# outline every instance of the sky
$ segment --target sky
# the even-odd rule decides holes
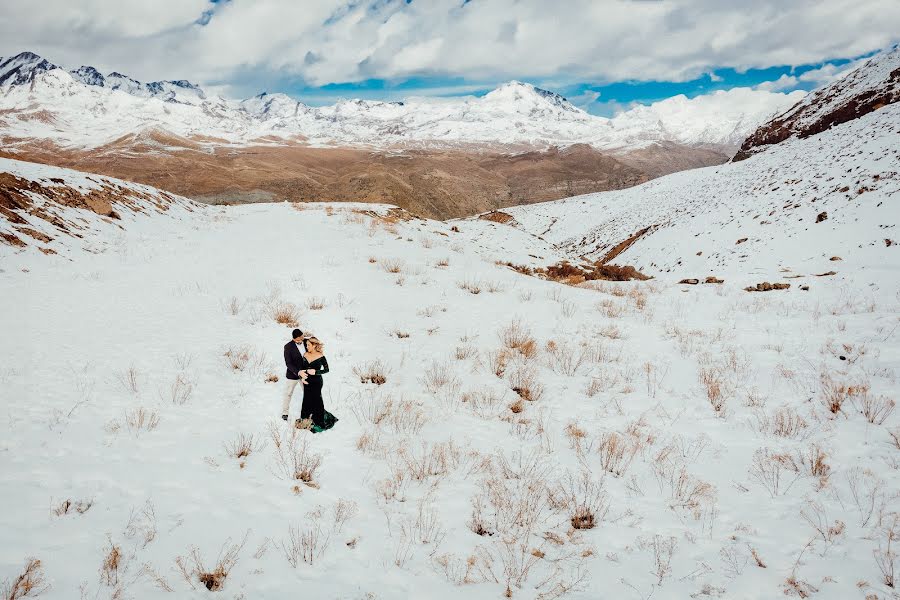
[[[411,97],[447,97],[483,94],[509,80],[525,81],[559,93],[587,112],[607,116],[634,106],[681,94],[694,97],[717,90],[746,87],[773,92],[808,90],[830,81],[860,59],[900,41],[900,0],[445,0],[67,0],[1,0],[0,5],[0,57],[30,50],[67,69],[89,64],[105,72],[120,71],[140,80],[187,79],[226,97],[243,98],[262,92],[283,92],[312,105],[328,104],[343,98],[400,100]]]

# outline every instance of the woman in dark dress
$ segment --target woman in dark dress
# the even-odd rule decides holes
[[[298,427],[303,419],[312,419],[311,430],[315,433],[331,428],[337,419],[325,410],[322,394],[323,382],[322,375],[329,372],[327,360],[323,353],[324,346],[315,336],[306,340],[307,351],[304,355],[302,365],[308,375],[303,391],[303,399],[301,409],[301,418],[297,420]]]

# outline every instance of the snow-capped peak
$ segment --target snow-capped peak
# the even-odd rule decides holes
[[[45,59],[31,52],[26,51],[4,60],[0,64],[0,86],[24,85],[32,82],[36,76],[47,71],[59,68]]]
[[[505,105],[517,112],[528,114],[549,110],[578,113],[582,111],[571,104],[561,95],[535,86],[531,84],[513,80],[498,87],[484,96],[482,101],[497,106]]]

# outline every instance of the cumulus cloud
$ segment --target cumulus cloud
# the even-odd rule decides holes
[[[780,91],[790,89],[796,87],[799,82],[798,78],[794,76],[783,74],[776,80],[763,82],[754,87],[757,89],[764,91],[771,91],[769,92]]]
[[[760,0],[751,3],[735,0],[703,0],[624,2],[617,0],[570,0],[562,4],[535,0],[435,0],[406,2],[402,0],[235,0],[215,4],[205,0],[157,0],[153,2],[123,2],[119,0],[42,0],[39,7],[27,2],[9,2],[0,25],[0,55],[31,49],[68,67],[91,63],[99,68],[123,70],[140,79],[181,78],[225,84],[237,77],[262,81],[289,77],[313,86],[378,78],[446,77],[476,80],[567,78],[571,81],[665,80],[683,82],[722,67],[741,69],[815,63],[839,57],[858,56],[894,42],[900,29],[900,3],[877,0]]]

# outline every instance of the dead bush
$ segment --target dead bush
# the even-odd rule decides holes
[[[796,438],[800,436],[807,427],[806,421],[792,407],[781,407],[775,413],[770,424],[770,431],[776,436],[788,438]]]
[[[446,387],[456,385],[457,379],[450,362],[446,361],[433,361],[430,366],[425,369],[422,381],[426,389],[431,393],[436,393]]]
[[[460,458],[460,451],[452,442],[451,441],[429,445],[426,441],[422,443],[420,452],[408,447],[401,447],[397,456],[404,466],[406,471],[413,480],[422,481],[430,477],[436,477],[445,476],[458,466]]]
[[[302,434],[295,428],[290,428],[280,432],[276,430],[270,432],[275,446],[275,455],[276,463],[282,475],[291,480],[300,481],[309,485],[316,486],[315,478],[316,472],[322,462],[322,455],[312,451],[308,444],[308,434]]]
[[[176,405],[184,405],[191,399],[194,389],[194,382],[186,372],[181,372],[176,374],[171,383],[166,387],[160,386],[157,391],[161,400],[168,401]],[[246,368],[246,363],[241,363],[242,358],[238,357],[227,357],[230,366],[235,370],[233,359],[240,365],[244,365],[239,370]],[[249,363],[249,354],[247,360]]]
[[[232,316],[236,316],[240,314],[240,313],[243,308],[243,302],[236,296],[232,296],[226,300],[222,302],[223,307],[226,313]]]
[[[717,416],[724,417],[725,413],[726,403],[724,388],[725,387],[723,375],[718,368],[713,367],[709,368],[700,368],[700,380],[705,389],[708,400]]]
[[[509,380],[511,389],[515,392],[524,400],[532,402],[539,400],[543,393],[543,385],[539,382],[535,371],[527,365],[519,365],[511,374]]]
[[[609,502],[608,495],[605,491],[603,480],[594,480],[589,471],[585,470],[578,476],[574,476],[570,473],[550,491],[550,502],[555,506],[564,507],[569,516],[569,522],[573,529],[579,530],[592,529],[600,524],[606,517],[609,510]]]
[[[750,476],[764,486],[773,498],[787,493],[800,476],[800,470],[793,458],[789,454],[772,452],[767,448],[762,448],[755,452],[749,471]]]
[[[149,432],[155,430],[158,426],[160,422],[160,416],[156,411],[150,410],[143,407],[138,408],[125,411],[125,422],[130,431],[136,435],[144,431]]]
[[[802,465],[810,476],[817,478],[820,482],[820,487],[824,487],[831,473],[831,467],[827,464],[826,460],[829,456],[816,444],[810,446],[805,450],[798,450],[798,462]]]
[[[306,305],[309,310],[316,311],[324,309],[326,305],[325,299],[320,297],[315,296],[307,299]]]
[[[244,371],[247,367],[251,359],[252,350],[250,346],[246,345],[235,347],[228,347],[223,354],[226,360],[226,364],[234,371]]]
[[[862,396],[859,403],[861,411],[869,423],[877,425],[882,425],[890,416],[894,410],[895,406],[895,400],[880,396],[874,396],[867,393]]]
[[[133,394],[138,394],[140,386],[140,381],[141,377],[137,368],[133,365],[128,368],[115,373],[116,378],[122,388],[126,391]]]
[[[403,399],[396,401],[392,398],[373,395],[365,397],[360,397],[358,401],[350,405],[351,411],[357,419],[360,424],[369,423],[379,428],[388,428],[395,434],[417,434],[427,422],[426,414],[419,405],[412,401]]]
[[[321,523],[321,514],[318,510],[308,514],[303,529],[299,525],[288,528],[288,539],[281,542],[281,546],[285,556],[291,566],[295,569],[302,562],[312,565],[321,559],[329,545],[331,536],[331,532],[324,529]]]
[[[549,365],[555,373],[568,376],[575,376],[589,359],[590,349],[584,346],[576,347],[575,345],[564,342],[560,343],[551,340],[546,345],[546,349],[550,356]]]
[[[488,361],[488,365],[492,373],[499,378],[503,377],[506,371],[509,362],[513,355],[513,351],[503,348],[498,350],[489,352],[487,356]]]
[[[45,582],[42,564],[40,560],[33,558],[28,558],[25,562],[25,566],[23,572],[14,579],[4,581],[2,588],[2,598],[5,600],[19,600],[23,598],[33,598],[48,590],[49,586]]]
[[[239,433],[236,437],[225,444],[225,449],[228,456],[239,461],[240,467],[244,469],[245,463],[245,459],[261,447],[262,443],[258,437],[252,434]]]
[[[601,465],[604,470],[618,477],[622,476],[633,461],[641,446],[633,436],[625,435],[615,432],[608,432],[600,435],[597,446],[597,451],[600,457]]]
[[[515,320],[499,331],[499,337],[504,348],[517,351],[526,358],[533,358],[536,354],[537,348],[535,340],[531,334],[530,329],[519,320]]]
[[[108,586],[115,586],[119,584],[120,570],[122,566],[122,557],[121,548],[109,540],[109,547],[100,569],[101,577],[101,581]]]
[[[383,385],[387,381],[386,377],[389,371],[385,364],[380,359],[376,359],[353,367],[353,373],[358,376],[362,384],[371,383],[377,385]]]
[[[239,555],[247,540],[248,532],[240,544],[232,544],[230,540],[226,541],[219,553],[214,565],[211,569],[206,567],[197,547],[192,547],[187,555],[176,557],[175,562],[179,571],[192,588],[196,589],[195,583],[199,582],[209,591],[218,591],[222,590],[229,574],[238,561]]]
[[[477,390],[470,392],[464,393],[461,398],[463,404],[478,417],[488,419],[496,417],[500,415],[504,403],[503,398],[492,390]]]
[[[465,346],[456,346],[454,354],[454,358],[457,360],[467,360],[477,358],[478,354],[478,349],[474,346],[463,345]]]
[[[898,554],[895,548],[894,542],[900,540],[900,515],[894,512],[892,520],[884,526],[880,528],[877,548],[873,552],[874,557],[878,568],[882,575],[882,582],[891,589],[895,589],[897,583],[896,576],[898,565]]]
[[[272,319],[276,322],[287,327],[295,328],[299,326],[302,314],[297,306],[291,302],[281,301],[275,301],[269,307],[269,313]]]
[[[467,291],[472,294],[475,295],[479,294],[482,290],[482,283],[474,280],[465,280],[457,283],[460,289]]]
[[[72,501],[71,499],[65,499],[51,511],[57,516],[61,516],[72,513],[84,514],[93,506],[93,499]]]
[[[399,274],[403,272],[405,268],[405,262],[400,259],[392,258],[390,259],[384,259],[381,261],[381,265],[384,271],[391,274]]]

